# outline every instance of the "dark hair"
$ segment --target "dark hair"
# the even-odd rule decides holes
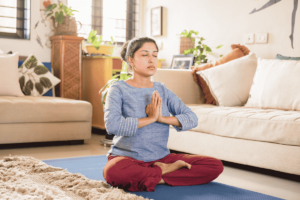
[[[129,56],[133,58],[136,51],[141,48],[144,44],[145,43],[152,43],[156,45],[157,51],[159,51],[158,47],[154,39],[153,39],[146,37],[142,37],[140,38],[133,38],[132,40],[128,40],[122,47],[121,52],[121,57],[123,61],[127,62],[130,67],[131,68],[130,64],[128,63],[127,56],[129,57]],[[130,42],[131,42],[129,49],[127,49]],[[127,52],[128,51],[130,52]]]

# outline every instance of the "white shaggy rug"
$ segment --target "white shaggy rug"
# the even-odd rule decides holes
[[[7,200],[15,199],[30,200],[53,200],[60,199],[67,200],[71,199],[98,200],[146,200],[143,197],[127,193],[121,189],[111,187],[106,183],[102,181],[91,180],[78,173],[74,174],[60,168],[50,166],[43,162],[32,157],[20,156],[9,156],[0,161],[0,199]]]

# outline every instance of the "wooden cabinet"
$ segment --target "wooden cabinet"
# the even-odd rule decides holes
[[[111,79],[113,71],[113,57],[103,56],[95,56],[91,57],[83,57],[83,81],[82,100],[85,100],[91,103],[93,107],[92,126],[96,128],[105,129],[104,116],[103,108],[101,100],[101,94],[99,94],[100,89]]]
[[[49,37],[52,42],[52,52],[51,59],[53,71],[55,76],[62,80],[55,88],[55,96],[67,98],[80,100],[82,96],[82,40],[85,38],[76,36],[66,35],[60,35],[56,36]]]

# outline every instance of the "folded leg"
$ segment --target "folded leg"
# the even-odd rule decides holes
[[[104,166],[103,175],[106,181],[112,186],[121,188],[125,190],[132,191],[154,191],[154,187],[158,184],[162,177],[162,170],[157,166],[151,164],[153,163],[147,163],[128,157],[121,156],[117,156],[109,160],[105,167]]]
[[[167,184],[174,186],[178,186],[195,185],[208,183],[215,179],[222,173],[223,169],[223,165],[221,161],[215,158],[211,157],[203,156],[199,155],[177,154],[170,154],[163,159],[162,158],[162,162],[167,163],[172,163],[178,160],[182,160],[192,165],[190,169],[186,168],[182,168],[173,172],[163,175],[162,178]]]

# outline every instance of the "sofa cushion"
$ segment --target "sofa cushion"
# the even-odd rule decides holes
[[[53,122],[77,122],[91,121],[92,117],[92,105],[88,102],[79,100],[75,100],[57,97],[36,97],[28,96],[20,97],[4,96],[0,96],[0,124],[21,123],[30,123]]]
[[[262,109],[258,109],[241,107],[222,107],[211,105],[203,105],[188,105],[198,117],[198,126],[191,131],[194,131],[222,136],[226,137],[237,138],[252,140],[269,142],[288,145],[293,145],[300,146],[300,111],[287,111],[271,109],[266,110]]]
[[[246,103],[249,96],[249,92],[252,84],[257,65],[257,59],[254,53],[250,53],[249,55],[239,58],[218,66],[205,70],[197,72],[200,76],[204,79],[208,86],[212,95],[213,95],[217,105],[224,106],[242,106]]]
[[[18,61],[19,57],[18,53],[13,53],[15,54],[0,54],[0,96],[24,96],[24,95],[21,90],[19,82],[18,71]]]
[[[257,67],[251,88],[249,98],[245,107],[252,108],[272,109],[291,110],[295,110],[300,111],[300,96],[299,89],[300,81],[299,77],[300,73],[300,61],[285,60],[269,59],[263,59],[259,58]]]

